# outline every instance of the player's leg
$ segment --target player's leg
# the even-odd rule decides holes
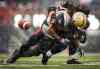
[[[20,48],[19,50],[15,50],[11,56],[4,62],[6,63],[12,63],[16,62],[17,59],[21,57],[28,57],[35,56],[39,56],[41,53],[40,49],[38,45],[37,44],[35,48],[35,45],[33,50],[33,48],[23,52],[24,53],[20,53]]]
[[[58,42],[54,44],[52,48],[45,53],[43,54],[42,63],[42,64],[46,65],[50,57],[58,53],[63,51],[63,50],[67,48],[67,46],[62,43]]]
[[[84,52],[80,47],[79,43],[85,43],[86,41],[86,32],[82,31],[80,31],[78,32],[79,36],[79,39],[70,40],[72,41],[71,42],[69,46],[69,56],[70,60],[69,58],[67,62],[69,64],[80,64],[82,62],[76,60],[79,60],[80,57],[84,56]]]
[[[41,54],[40,47],[38,44],[36,45],[35,45],[29,48],[31,49],[28,50],[23,52],[21,56],[22,57],[28,57],[35,56],[39,56]]]
[[[53,47],[54,43],[55,43],[55,39],[52,39],[46,36],[44,36],[39,43],[38,43],[40,48],[39,49],[41,50],[39,50],[43,55],[42,60],[42,64],[46,64],[45,60],[46,61],[47,61],[46,52]]]
[[[71,40],[71,42],[69,46],[69,58],[67,62],[69,64],[81,64],[80,60],[79,62],[80,54],[79,41],[77,40]]]
[[[43,36],[43,34],[41,33],[33,35],[29,38],[29,39],[24,45],[23,43],[19,50],[15,50],[11,56],[11,57],[8,58],[7,63],[14,63],[19,57],[28,56],[31,54],[33,54],[30,50],[29,52],[30,47],[35,46],[35,44],[39,42],[39,41]],[[35,51],[35,48],[34,49]],[[32,51],[33,51],[33,50],[32,49]],[[27,53],[26,54],[26,52],[27,52]]]

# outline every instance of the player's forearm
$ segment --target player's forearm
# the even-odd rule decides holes
[[[52,23],[50,26],[49,24],[48,33],[56,39],[60,39],[60,37],[57,33],[54,28],[54,25]]]
[[[55,39],[60,40],[61,38],[54,30],[52,35]]]
[[[60,40],[61,38],[56,32],[55,34],[54,32],[53,37],[55,37],[55,39]]]

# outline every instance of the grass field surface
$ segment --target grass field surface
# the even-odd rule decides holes
[[[23,58],[23,57],[17,60],[17,62],[13,64],[4,64],[6,65],[0,64],[0,69],[100,69],[100,55],[99,54],[95,54],[89,55],[88,54],[81,58],[80,59],[82,63],[83,61],[83,64],[66,64],[66,59],[67,61],[68,56],[65,55],[67,54],[63,52],[54,56],[49,60],[48,65],[42,65],[41,62],[41,56],[37,57],[27,57]],[[0,57],[1,60],[7,58],[7,56],[3,54],[1,54]]]

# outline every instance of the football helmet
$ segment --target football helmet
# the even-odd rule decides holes
[[[87,22],[87,16],[82,12],[77,12],[73,14],[72,18],[72,22],[75,27],[82,29],[84,29],[85,26],[86,28]]]

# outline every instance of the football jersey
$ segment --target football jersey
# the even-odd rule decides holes
[[[60,27],[61,28],[64,30],[67,30],[68,26],[69,22],[70,24],[70,19],[71,19],[69,14],[68,14],[66,10],[60,10],[62,11],[58,11],[56,14],[58,22],[58,24]]]
[[[59,30],[62,30],[62,31],[67,31],[69,27],[68,27],[70,22],[70,17],[69,14],[67,13],[67,11],[63,10],[62,11],[57,11],[57,13],[56,13],[56,25],[55,25],[56,27],[54,27],[54,29],[56,33],[60,33],[58,32]],[[47,19],[44,22],[42,26],[42,29],[44,33],[48,36],[52,38],[52,36],[48,33],[48,20]],[[56,29],[58,29],[56,30]],[[57,30],[58,30],[58,31]]]

